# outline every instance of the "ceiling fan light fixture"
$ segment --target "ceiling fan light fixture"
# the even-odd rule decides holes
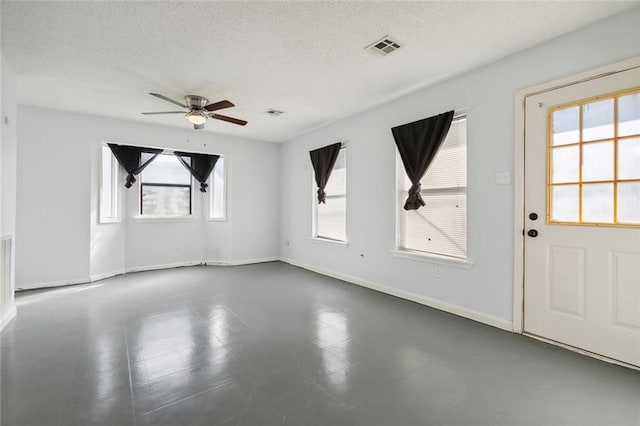
[[[192,124],[197,125],[201,125],[205,123],[207,119],[205,115],[200,112],[196,111],[191,111],[186,114],[186,117]]]

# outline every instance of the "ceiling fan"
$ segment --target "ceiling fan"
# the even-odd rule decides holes
[[[222,109],[233,107],[235,105],[227,100],[225,100],[209,104],[208,98],[192,95],[186,95],[184,104],[157,93],[148,93],[151,95],[179,106],[188,109],[188,111],[145,112],[141,113],[145,115],[174,114],[185,114],[186,118],[192,123],[195,129],[200,129],[204,128],[204,124],[209,117],[242,126],[246,125],[247,121],[223,115],[212,113],[215,111]]]

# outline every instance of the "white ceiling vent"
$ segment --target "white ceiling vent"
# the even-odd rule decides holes
[[[384,37],[380,39],[365,47],[365,49],[369,49],[377,53],[382,55],[386,55],[400,48],[401,44],[397,41],[393,39],[388,36],[384,36]]]
[[[271,108],[264,112],[265,114],[273,116],[279,116],[285,113],[282,111]]]

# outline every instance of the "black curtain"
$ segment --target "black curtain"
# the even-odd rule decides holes
[[[205,193],[208,186],[207,181],[217,162],[220,156],[214,155],[196,153],[178,152],[174,153],[182,164],[188,169],[191,174],[200,184],[200,191]],[[190,165],[186,160],[185,158],[190,158]]]
[[[126,188],[130,188],[136,181],[135,176],[141,173],[163,150],[161,149],[147,148],[131,146],[111,144],[108,144],[115,157],[128,174],[125,185]],[[143,160],[142,155],[144,153],[151,154],[150,158]]]
[[[341,147],[341,143],[336,143],[325,147],[310,151],[310,155],[315,174],[315,180],[318,187],[317,195],[318,203],[325,203],[326,194],[324,190],[328,181],[340,151]]]
[[[417,121],[392,128],[392,132],[406,172],[412,184],[408,192],[408,197],[404,206],[404,210],[416,210],[425,205],[420,193],[421,189],[420,181],[426,172],[442,143],[445,139],[452,123],[454,111],[451,111]]]

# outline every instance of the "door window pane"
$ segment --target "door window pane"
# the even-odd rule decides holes
[[[640,138],[626,139],[618,141],[618,179],[640,179]]]
[[[618,183],[618,221],[624,223],[640,224],[640,182],[635,182],[631,183]]]
[[[634,93],[626,96],[621,96],[618,100],[618,136],[627,136],[640,134],[640,93]]]
[[[579,146],[570,146],[572,147],[554,148],[552,151],[553,160],[552,182],[556,183],[579,182]]]
[[[554,186],[552,194],[552,207],[551,218],[553,221],[566,222],[575,222],[579,220],[579,185],[563,185],[561,186]]]
[[[580,141],[579,128],[579,106],[558,110],[553,113],[553,145],[555,146],[576,143]]]
[[[614,99],[609,99],[586,104],[583,107],[583,141],[606,139],[614,137]]]
[[[583,205],[582,218],[584,222],[601,223],[613,223],[613,184],[591,184],[587,185],[583,185]]]
[[[582,181],[597,181],[612,180],[614,177],[614,151],[613,142],[604,142],[606,143],[585,144],[583,147],[583,156]]]

